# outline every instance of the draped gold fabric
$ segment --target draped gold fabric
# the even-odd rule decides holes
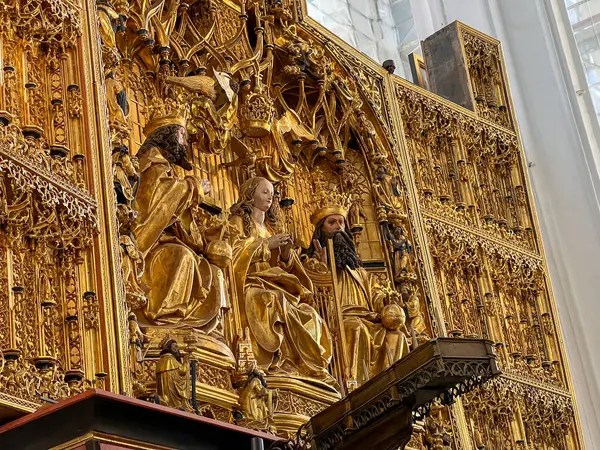
[[[380,302],[373,302],[373,280],[364,268],[351,269],[347,267],[337,271],[337,275],[346,339],[349,351],[350,377],[361,384],[377,374],[409,352],[407,339],[403,331],[386,329],[374,316],[382,311],[384,305]]]
[[[262,370],[295,376],[314,378],[331,384],[335,383],[326,370],[332,355],[332,342],[327,326],[315,310],[303,301],[311,297],[313,286],[297,255],[293,252],[289,261],[285,262],[280,259],[278,250],[269,251],[267,239],[271,236],[271,231],[252,223],[250,233],[244,231],[243,217],[233,216],[231,220],[231,229],[233,241],[233,264],[236,275],[235,279],[241,313],[242,325],[249,328],[254,352],[258,365]]]
[[[270,399],[270,395],[268,389],[264,387],[259,379],[255,378],[249,382],[240,395],[240,403],[245,413],[245,417],[248,422],[258,424],[267,422],[270,413],[269,409]]]
[[[175,173],[175,169],[161,154],[159,148],[152,148],[139,157],[141,175],[140,188],[134,205],[139,214],[134,233],[138,247],[145,259],[146,267],[142,280],[147,289],[148,304],[143,308],[146,319],[154,324],[172,324],[193,326],[208,333],[217,326],[221,309],[226,307],[226,296],[223,272],[200,255],[204,247],[204,241],[192,214],[192,208],[204,198],[201,180],[193,176],[180,177]]]
[[[187,411],[191,410],[189,403],[189,398],[186,366],[178,361],[172,354],[165,354],[160,357],[156,367],[156,388],[160,404],[169,406]]]

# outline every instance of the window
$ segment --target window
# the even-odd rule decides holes
[[[409,55],[420,48],[411,6],[411,0],[307,0],[308,14],[346,42],[381,64],[386,60],[391,59],[395,62],[397,75],[412,80],[409,59]]]
[[[566,2],[569,18],[581,57],[584,68],[589,89],[594,105],[596,113],[600,119],[600,0],[565,0]]]

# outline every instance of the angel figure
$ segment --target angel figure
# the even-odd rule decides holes
[[[169,76],[165,78],[166,83],[181,87],[194,94],[191,100],[191,119],[188,123],[188,133],[201,152],[208,154],[216,154],[222,152],[230,142],[232,129],[237,119],[238,95],[237,96],[238,86],[227,73],[215,71],[214,78],[201,74],[184,77]]]

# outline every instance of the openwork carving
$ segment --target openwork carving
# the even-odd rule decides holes
[[[328,405],[325,403],[314,400],[295,393],[282,391],[278,393],[278,399],[275,408],[277,411],[289,414],[296,414],[311,417],[324,410]]]
[[[537,253],[537,247],[531,226],[531,217],[525,189],[525,180],[522,175],[517,138],[514,134],[499,129],[453,110],[440,101],[410,90],[403,86],[397,86],[397,94],[401,100],[401,111],[411,159],[421,201],[426,212],[468,226],[472,226],[493,237],[512,243]]]
[[[0,195],[0,261],[2,266],[0,278],[0,321],[2,329],[2,364],[0,372],[0,390],[14,398],[38,405],[43,399],[58,399],[77,394],[93,386],[96,373],[103,374],[98,333],[98,304],[83,293],[94,287],[96,270],[91,264],[91,249],[99,230],[97,201],[91,196],[86,160],[89,156],[83,130],[81,104],[77,113],[69,114],[66,109],[70,86],[77,86],[81,53],[73,46],[82,33],[81,8],[72,2],[15,0],[3,2],[0,8],[0,19],[3,24],[0,34]],[[85,360],[88,353],[100,359],[92,364],[93,356]]]
[[[573,419],[573,407],[569,395],[553,393],[543,388],[501,377],[463,397],[467,416],[472,422],[472,431],[480,445],[492,447],[500,446],[509,449],[517,449],[524,442],[535,442],[558,448],[567,448],[566,435]]]
[[[499,42],[463,26],[461,35],[474,99],[477,113],[484,118],[507,128],[512,128],[512,123],[508,102],[507,87],[503,71]]]
[[[413,426],[419,437],[401,439],[419,450],[469,447],[456,440],[470,434],[477,447],[502,448],[505,442],[562,447],[575,435],[568,380],[520,148],[511,112],[499,43],[463,26],[461,37],[475,111],[467,111],[392,76],[311,21],[304,22],[301,1],[97,1],[94,8],[98,23],[88,24],[88,4],[58,0],[9,0],[0,6],[0,298],[0,403],[34,409],[47,397],[57,400],[96,385],[152,401],[155,393],[195,413],[291,437],[308,418],[317,416],[348,392],[375,379],[407,352],[414,354],[434,336],[477,337],[492,341],[505,377],[471,393],[473,388],[497,372],[484,362],[445,358],[397,379],[322,438],[326,449],[411,402],[415,392],[447,379],[462,379],[406,413],[406,430]],[[372,349],[377,361],[348,369],[349,352],[344,343],[344,300],[334,259],[311,261],[308,252],[322,206],[333,208],[321,217],[342,216],[348,246],[362,266],[355,304],[372,302],[358,322],[385,332]],[[171,336],[180,346],[162,354],[160,343]],[[312,439],[302,427],[294,444],[298,448]],[[460,396],[466,399],[464,419],[460,408],[445,407]],[[289,337],[293,316],[304,339]],[[115,346],[121,345],[121,366],[116,368]],[[242,186],[251,178],[259,181],[253,190]],[[164,388],[177,385],[179,394],[169,396]],[[104,273],[114,260],[119,273]],[[349,380],[349,372],[363,374],[361,380]],[[253,309],[247,298],[266,307]]]
[[[438,299],[446,332],[450,336],[484,337],[494,341],[500,366],[508,378],[531,392],[542,392],[554,402],[570,404],[565,389],[564,366],[558,357],[559,343],[556,326],[551,319],[550,295],[547,285],[545,263],[541,255],[517,136],[510,129],[512,125],[499,43],[458,23],[475,103],[475,114],[460,112],[446,101],[400,82],[395,87],[400,104],[401,125],[406,139],[408,157],[416,183],[415,188],[423,215],[422,221],[429,245]],[[520,413],[498,414],[493,418],[473,405],[490,402],[489,398],[471,394],[467,417],[478,423],[467,430],[477,447],[516,448],[522,442],[537,442],[537,431],[545,427],[539,422],[526,431]],[[542,442],[560,448],[567,448],[564,429]],[[432,446],[432,436],[441,429],[436,425],[429,431],[427,421],[421,441]],[[492,390],[504,382],[504,378],[489,385]]]
[[[0,8],[0,18],[4,24],[13,29],[20,36],[45,42],[62,41],[64,45],[70,45],[74,43],[73,39],[81,34],[81,9],[73,2],[58,0],[43,1],[39,0],[6,0]]]

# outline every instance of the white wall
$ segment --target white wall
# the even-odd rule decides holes
[[[411,0],[307,0],[308,14],[335,34],[376,61],[382,63],[390,58],[396,62],[396,74],[405,78],[410,78],[410,68],[408,60],[408,55],[418,49],[419,43],[411,11]]]
[[[531,165],[530,175],[553,285],[587,448],[600,448],[600,208],[596,194],[600,179],[596,164],[598,127],[576,49],[562,0],[411,0],[419,39],[423,39],[456,19],[502,41],[518,120],[527,158]]]

